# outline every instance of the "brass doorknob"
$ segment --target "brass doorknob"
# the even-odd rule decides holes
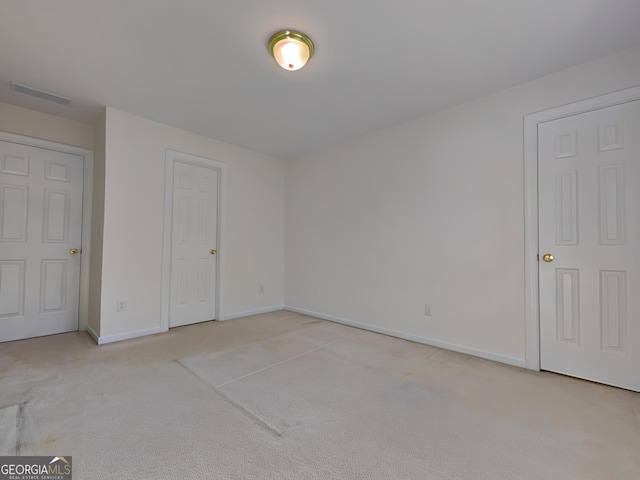
[[[70,254],[74,255],[78,253],[80,251],[76,248],[71,248],[69,251]]]
[[[554,260],[554,256],[551,254],[548,253],[543,255],[543,260],[546,262],[552,262]]]
[[[217,250],[213,249],[211,249],[210,252],[211,255],[215,255],[217,252]]]

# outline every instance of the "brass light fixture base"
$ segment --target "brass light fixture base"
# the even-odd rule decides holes
[[[287,29],[276,32],[269,38],[268,47],[271,54],[278,63],[283,68],[287,70],[296,70],[302,67],[312,56],[314,52],[314,45],[312,41],[308,36],[301,32]],[[301,44],[302,48],[306,47],[308,51],[308,55],[301,65],[288,64],[287,62],[283,62],[282,56],[277,51],[279,43],[286,41]]]

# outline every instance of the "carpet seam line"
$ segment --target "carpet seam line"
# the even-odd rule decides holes
[[[252,421],[277,438],[281,438],[283,433],[271,425],[256,414],[252,412],[249,408],[234,400],[227,395],[220,391],[213,385],[199,375],[178,359],[173,360],[182,367],[195,378],[204,384],[216,393],[220,397],[228,403],[240,411]]]
[[[23,440],[25,425],[25,414],[24,409],[27,402],[24,402],[17,405],[16,420],[16,456],[21,456],[21,453],[23,445]]]
[[[307,351],[293,357],[288,358],[279,362],[274,363],[249,373],[214,386],[217,389],[222,388],[230,384],[262,372],[275,367],[279,366],[283,364],[297,359],[309,354],[325,348],[332,345],[351,337],[356,333],[347,335],[336,340]]]

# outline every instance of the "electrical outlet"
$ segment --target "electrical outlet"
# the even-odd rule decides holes
[[[258,289],[258,293],[261,294],[265,293],[264,292],[264,286],[262,285],[260,285]]]
[[[126,311],[127,303],[126,305],[126,300],[118,300],[117,303],[116,311],[119,312]]]
[[[432,311],[431,304],[425,304],[425,310],[424,312],[425,316],[432,316]]]

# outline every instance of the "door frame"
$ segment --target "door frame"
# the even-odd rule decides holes
[[[539,249],[538,174],[538,124],[626,103],[640,99],[640,86],[630,88],[524,116],[524,185],[525,229],[525,320],[526,330],[525,334],[526,348],[525,356],[527,369],[538,371],[541,369],[539,274],[539,263],[538,259]]]
[[[79,156],[83,158],[83,183],[82,216],[80,272],[78,331],[86,331],[88,326],[90,281],[91,235],[91,226],[92,204],[94,152],[91,150],[41,139],[0,131],[0,140],[13,143]]]
[[[226,225],[227,167],[226,163],[193,155],[167,149],[166,154],[165,181],[164,222],[163,237],[162,280],[161,320],[160,324],[161,332],[167,332],[169,328],[170,304],[172,232],[174,174],[174,163],[179,162],[194,165],[218,171],[218,181],[217,236],[216,240],[217,244],[216,293],[215,320],[224,320],[225,269],[226,261]]]

